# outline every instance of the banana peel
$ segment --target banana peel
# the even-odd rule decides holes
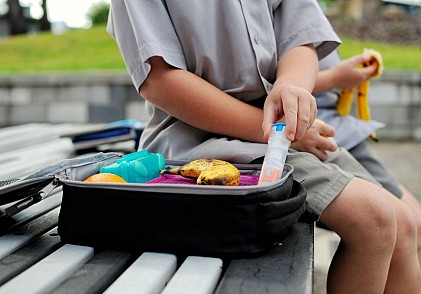
[[[183,166],[162,170],[160,172],[161,175],[166,174],[171,174],[180,175],[184,177],[195,179],[198,185],[213,185],[236,186],[240,185],[240,172],[235,166],[228,162],[222,160],[216,159],[198,159],[185,164]]]
[[[340,116],[344,116],[348,115],[351,111],[355,93],[355,89],[353,88],[345,88],[341,90],[341,92],[340,97],[339,97],[337,105],[337,110]]]
[[[357,97],[357,105],[358,117],[362,120],[368,121],[371,120],[370,108],[369,107],[368,96],[370,83],[370,79],[363,83],[358,86]],[[340,116],[345,116],[349,114],[351,110],[355,94],[355,89],[354,88],[350,89],[342,89],[341,93],[338,100],[337,106],[337,110]],[[365,48],[363,52],[365,54],[369,54],[372,58],[366,63],[362,64],[363,68],[369,66],[376,61],[377,65],[377,69],[374,73],[371,78],[375,78],[380,76],[384,69],[383,61],[381,55],[377,50]],[[378,141],[375,131],[370,136],[371,139]]]

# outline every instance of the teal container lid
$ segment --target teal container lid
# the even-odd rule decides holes
[[[142,150],[137,152],[126,155],[115,163],[107,166],[102,167],[100,170],[101,173],[110,173],[115,174],[121,177],[129,183],[143,183],[158,177],[160,170],[165,169],[165,159],[163,155],[158,153],[150,153],[146,150]]]

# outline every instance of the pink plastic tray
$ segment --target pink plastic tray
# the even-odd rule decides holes
[[[167,175],[164,175],[154,179],[147,182],[149,184],[185,184],[196,185],[196,180],[187,178],[177,175],[165,174]],[[240,186],[246,186],[257,185],[259,177],[258,176],[248,175],[241,175],[240,178]]]

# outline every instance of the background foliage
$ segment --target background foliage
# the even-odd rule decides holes
[[[88,16],[94,26],[97,25],[104,24],[108,23],[107,22],[109,11],[109,4],[100,2],[92,6],[91,7],[89,11]]]

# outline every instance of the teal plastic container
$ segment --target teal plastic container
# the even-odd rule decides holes
[[[146,150],[136,152],[125,155],[123,158],[117,160],[116,163],[106,166],[105,166],[100,169],[100,173],[111,173],[117,175],[121,177],[129,183],[143,183],[158,177],[160,170],[165,169],[165,159],[163,155],[158,153],[150,153]]]

